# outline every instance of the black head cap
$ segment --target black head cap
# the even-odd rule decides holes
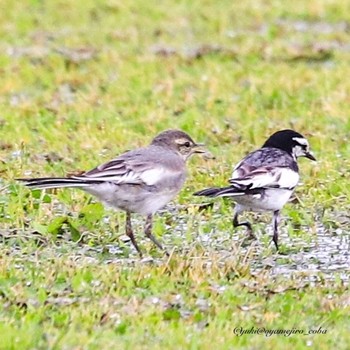
[[[286,151],[290,153],[292,152],[292,150],[296,143],[293,139],[296,138],[305,139],[304,136],[297,132],[293,130],[289,129],[284,129],[286,130],[281,130],[276,132],[273,134],[267,139],[262,147],[271,147],[281,149]]]
[[[283,150],[297,158],[300,157],[306,157],[312,160],[316,160],[312,154],[309,150],[309,144],[307,140],[304,136],[297,132],[293,130],[289,129],[285,129],[277,132],[270,136],[266,141],[262,147],[268,147],[277,148]]]

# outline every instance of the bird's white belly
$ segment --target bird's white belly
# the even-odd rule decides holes
[[[143,187],[141,186],[130,186],[124,185],[120,186],[112,183],[103,183],[83,189],[95,196],[108,207],[138,213],[144,215],[152,214],[163,207],[176,196],[180,189],[180,187],[170,191],[166,189],[162,191],[157,191],[151,192]]]
[[[286,204],[294,190],[280,189],[269,189],[265,190],[264,194],[260,194],[248,195],[233,197],[233,199],[239,206],[241,211],[247,210],[252,211],[272,211],[279,210]]]
[[[163,207],[176,196],[177,192],[175,193],[168,193],[158,194],[151,196],[145,200],[142,204],[139,205],[135,211],[141,214],[147,215],[155,213],[157,211]]]

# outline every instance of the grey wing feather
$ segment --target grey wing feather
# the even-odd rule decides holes
[[[178,169],[173,170],[172,166],[179,161],[177,156],[175,160],[174,158],[175,154],[165,154],[164,161],[160,161],[161,150],[148,147],[128,152],[87,172],[80,176],[75,176],[74,178],[87,180],[112,182],[120,184],[122,183],[154,185],[160,180],[175,175],[183,170],[182,166]]]
[[[264,188],[268,187],[273,188],[294,188],[298,182],[299,178],[297,165],[292,157],[282,150],[270,148],[262,148],[246,156],[234,169],[230,182],[233,186],[243,190],[245,189]]]

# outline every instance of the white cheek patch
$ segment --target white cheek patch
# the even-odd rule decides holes
[[[297,145],[293,147],[293,151],[292,151],[295,156],[298,157],[299,157],[305,154],[305,152],[302,148],[301,146]]]

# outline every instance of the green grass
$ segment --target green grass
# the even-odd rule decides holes
[[[339,0],[281,2],[277,1],[162,1],[15,1],[2,0],[0,15],[0,136],[1,205],[0,300],[0,349],[234,349],[286,348],[347,349],[350,339],[348,280],[349,276],[348,237],[350,198],[349,174],[350,134],[349,26],[350,18],[349,4]],[[91,168],[123,151],[147,144],[159,131],[174,127],[184,129],[197,141],[205,143],[216,159],[193,158],[189,163],[189,176],[185,187],[173,203],[155,219],[155,233],[173,253],[170,259],[164,258],[140,232],[136,235],[143,249],[154,261],[140,260],[129,243],[123,243],[124,214],[105,211],[88,196],[78,191],[30,192],[14,181],[16,177],[58,175]],[[306,135],[319,162],[300,161],[302,183],[297,190],[298,203],[288,204],[283,211],[285,219],[281,227],[281,254],[276,254],[270,243],[270,215],[263,215],[264,223],[257,223],[251,215],[260,242],[246,246],[244,230],[232,231],[230,202],[217,201],[213,209],[199,213],[195,207],[204,200],[191,196],[193,192],[210,185],[226,184],[233,165],[248,152],[260,146],[273,131],[291,127]],[[327,329],[326,334],[290,335],[234,335],[238,328],[247,329]],[[135,218],[135,227],[141,232],[142,218]]]

